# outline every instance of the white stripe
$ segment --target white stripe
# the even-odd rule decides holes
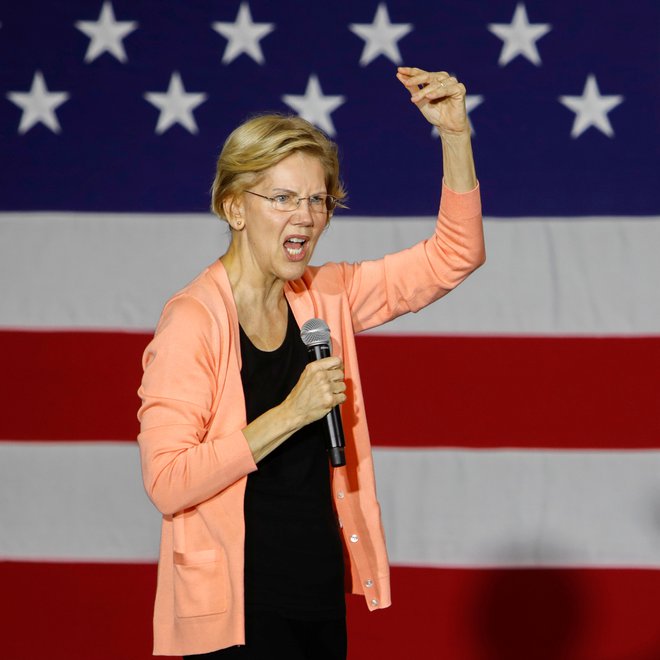
[[[152,330],[166,300],[221,253],[215,246],[227,244],[226,225],[208,215],[146,215],[63,213],[43,213],[7,214],[0,214],[0,280],[3,294],[0,300],[0,326],[19,328],[63,328],[137,330]]]
[[[386,333],[577,335],[637,335],[660,334],[660,298],[657,294],[660,266],[656,253],[660,240],[660,217],[641,218],[537,218],[509,220],[495,219],[486,222],[488,262],[452,295],[418,314],[406,316],[380,329]],[[228,241],[226,226],[209,215],[140,215],[68,213],[0,213],[0,328],[84,328],[138,330],[153,328],[165,300],[225,250]],[[432,231],[433,219],[408,218],[390,219],[337,217],[320,243],[313,262],[375,258],[412,244]]]
[[[380,499],[391,561],[395,564],[435,566],[611,566],[660,567],[660,530],[658,526],[660,451],[634,451],[428,450],[378,449],[375,454]]]
[[[158,554],[160,515],[147,498],[141,483],[139,456],[136,445],[122,442],[64,443],[0,442],[0,559],[95,561],[153,561]]]
[[[454,566],[607,566],[660,568],[660,533],[658,526],[660,451],[508,451],[375,449],[379,494],[392,564],[405,565]],[[4,443],[0,444],[0,559],[43,559],[85,561],[148,561],[156,559],[159,536],[159,516],[144,494],[139,473],[139,458],[136,446],[129,443]]]

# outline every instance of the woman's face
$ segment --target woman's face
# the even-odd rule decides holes
[[[306,199],[301,201],[297,209],[293,211],[282,211],[273,209],[269,200],[245,192],[242,201],[245,225],[241,239],[243,256],[247,259],[250,268],[254,268],[268,279],[292,280],[300,278],[310,260],[317,242],[328,221],[327,213],[312,212]],[[250,188],[251,192],[270,197],[285,193],[304,198],[320,193],[326,193],[325,174],[322,165],[316,157],[300,152],[295,152],[265,172],[261,181]]]

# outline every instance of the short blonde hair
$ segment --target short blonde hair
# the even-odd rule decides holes
[[[228,198],[236,197],[247,188],[258,182],[263,172],[295,152],[303,152],[319,159],[324,171],[327,193],[335,197],[340,207],[347,194],[339,177],[337,145],[311,123],[300,117],[280,114],[262,114],[254,117],[241,124],[229,135],[218,158],[215,177],[211,191],[211,210],[222,219],[227,220],[223,205]]]

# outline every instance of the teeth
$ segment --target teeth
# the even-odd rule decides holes
[[[307,241],[307,239],[298,237],[291,237],[286,240],[284,246],[287,251],[289,255],[294,256],[300,255],[302,253],[304,245]],[[288,247],[291,245],[298,245],[301,247],[294,248]]]

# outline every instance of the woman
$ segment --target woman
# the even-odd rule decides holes
[[[375,484],[353,335],[426,305],[449,291],[484,261],[479,195],[472,157],[463,85],[447,74],[400,67],[396,75],[426,119],[438,129],[442,140],[444,179],[441,207],[434,236],[410,249],[370,263],[307,266],[318,240],[345,193],[339,180],[336,147],[322,133],[300,118],[267,115],[248,121],[231,133],[220,156],[213,191],[213,210],[231,226],[231,242],[226,254],[166,304],[154,338],[145,353],[139,440],[145,487],[163,517],[155,617],[155,654],[218,658],[346,658],[346,637],[343,587],[363,595],[370,610],[390,606],[389,571]],[[320,419],[340,403],[346,442],[346,467],[329,470]],[[298,327],[314,316],[326,320],[331,330],[333,356],[308,364]]]

